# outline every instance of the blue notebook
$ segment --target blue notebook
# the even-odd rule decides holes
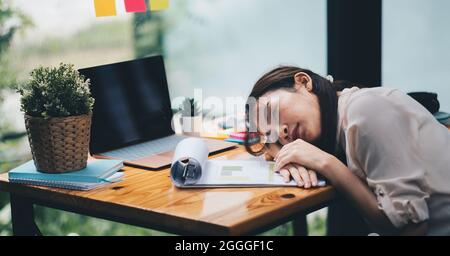
[[[94,189],[113,183],[121,181],[124,175],[122,172],[118,172],[108,177],[105,181],[98,183],[91,183],[69,182],[52,181],[46,180],[39,180],[17,179],[13,179],[9,182],[22,184],[27,185],[41,186],[59,188],[74,190],[80,190],[85,191]]]
[[[244,141],[239,139],[233,138],[229,138],[225,139],[226,142],[239,143],[237,144],[243,145],[244,143]],[[257,139],[249,140],[249,142],[250,144],[255,143],[256,143],[260,140],[256,138]]]
[[[98,183],[111,182],[108,178],[114,174],[123,167],[123,161],[119,160],[97,160],[89,161],[87,167],[79,171],[61,174],[50,174],[38,172],[32,160],[10,171],[8,175],[10,181],[18,181],[22,180],[33,181],[59,182],[86,183]]]

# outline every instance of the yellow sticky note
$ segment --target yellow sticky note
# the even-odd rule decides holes
[[[157,11],[164,10],[169,8],[169,0],[150,0],[150,10],[153,11]]]
[[[114,0],[94,0],[94,3],[96,15],[97,17],[112,16],[116,16],[116,1]]]

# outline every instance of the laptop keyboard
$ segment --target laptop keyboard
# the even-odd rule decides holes
[[[136,160],[169,151],[173,151],[178,143],[188,137],[176,135],[171,135],[173,136],[166,137],[159,139],[134,145],[116,150],[107,152],[102,154],[102,155],[118,159],[127,160]]]

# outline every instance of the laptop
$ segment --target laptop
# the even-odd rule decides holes
[[[153,169],[161,169],[171,165],[173,153],[177,144],[187,137],[175,134],[172,128],[172,110],[164,63],[162,56],[153,56],[140,59],[95,67],[80,69],[79,72],[91,81],[91,92],[95,101],[92,120],[90,146],[90,154],[95,158],[118,159],[123,160],[127,165]],[[210,154],[218,153],[235,147],[236,144],[218,140],[206,139]]]

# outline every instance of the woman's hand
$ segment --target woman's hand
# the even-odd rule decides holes
[[[328,176],[323,172],[326,172],[327,167],[334,157],[326,152],[307,142],[299,139],[291,143],[284,146],[277,154],[274,159],[276,162],[275,169],[280,170],[284,169],[290,164],[296,164],[304,167],[308,170],[314,170],[323,175]]]
[[[268,161],[274,161],[275,156],[278,154],[282,147],[275,143],[273,143],[271,144],[266,145],[266,150],[264,156],[265,160]]]
[[[284,180],[286,183],[290,182],[291,178],[292,177],[299,187],[303,187],[307,189],[312,187],[316,187],[318,185],[318,181],[317,177],[316,172],[307,169],[297,164],[288,164],[278,171],[283,176]]]
[[[318,186],[318,181],[317,176],[315,171],[308,170],[300,165],[296,164],[289,164],[283,168],[278,171],[283,177],[286,183],[290,182],[291,178],[296,182],[299,187],[309,188]],[[265,153],[264,157],[266,161],[273,161],[275,157],[280,152],[281,148],[278,144],[269,144]]]

